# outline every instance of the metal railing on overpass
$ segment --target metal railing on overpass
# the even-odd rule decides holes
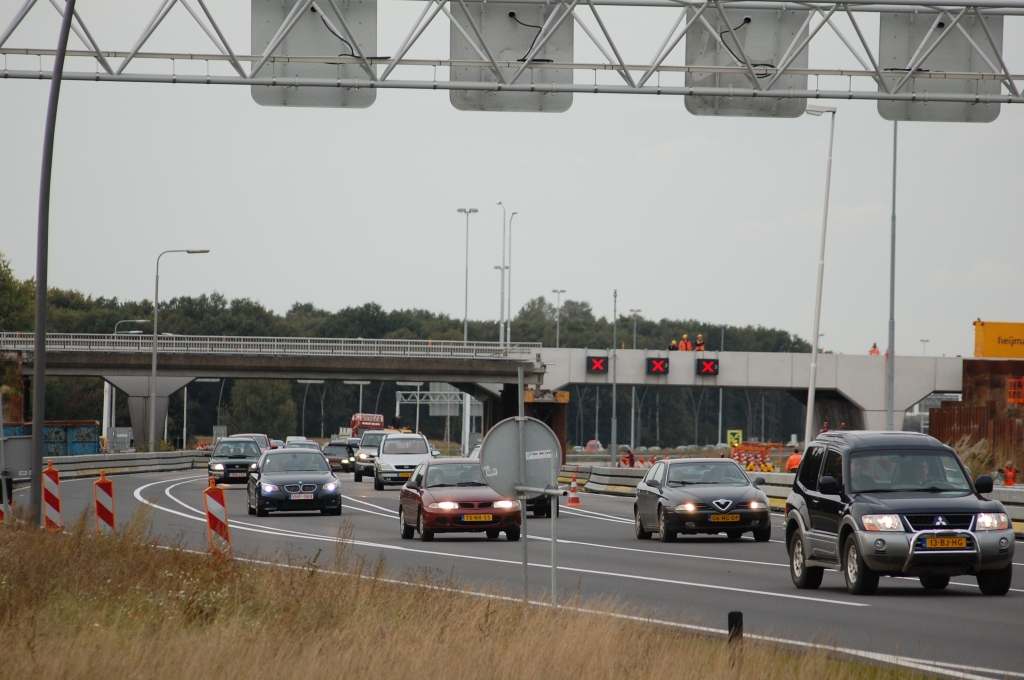
[[[238,355],[386,357],[454,359],[500,359],[530,361],[541,347],[541,343],[519,343],[504,345],[497,342],[468,342],[444,340],[387,339],[350,339],[299,337],[245,337],[231,336],[161,335],[158,340],[158,352],[164,354],[215,354]],[[48,352],[81,352],[152,353],[152,336],[143,334],[65,334],[49,333],[45,344]],[[33,333],[0,332],[0,351],[33,351]]]

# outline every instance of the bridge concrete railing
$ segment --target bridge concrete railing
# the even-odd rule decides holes
[[[217,354],[285,356],[415,357],[420,358],[492,359],[532,360],[541,347],[541,343],[519,343],[504,345],[497,342],[468,342],[444,340],[372,339],[349,339],[298,337],[251,337],[176,335],[163,335],[158,338],[157,349],[160,354]],[[152,353],[152,335],[63,334],[49,333],[46,340],[47,351],[134,353]],[[0,351],[33,351],[32,332],[0,332]]]

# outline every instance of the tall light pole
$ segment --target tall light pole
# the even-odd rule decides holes
[[[560,348],[560,317],[561,307],[560,298],[561,294],[566,293],[565,289],[552,289],[552,292],[556,294],[556,348]]]
[[[617,389],[617,291],[616,289],[613,294],[613,330],[612,365],[612,374],[613,378],[612,387],[612,408],[609,449],[610,451],[610,466],[615,468],[617,457],[617,408],[616,403]]]
[[[893,161],[892,194],[891,235],[890,262],[890,307],[888,332],[887,369],[887,389],[886,393],[887,411],[886,428],[891,432],[894,428],[894,373],[895,351],[894,345],[895,331],[894,313],[895,299],[895,268],[896,246],[896,201],[897,157],[897,138],[898,122],[894,120],[893,137]]]
[[[512,250],[512,225],[514,218],[518,213],[514,210],[509,217],[508,249],[508,264],[507,268],[508,272],[507,300],[508,318],[506,324],[506,343],[511,344],[511,320],[512,316],[511,293],[511,272]]]
[[[313,384],[320,385],[324,383],[324,380],[301,379],[296,381],[299,384],[305,384],[304,396],[302,406],[302,422],[301,433],[304,438],[305,436],[305,411],[306,397],[308,394],[309,385]]]
[[[631,387],[631,406],[630,429],[630,450],[635,449],[635,405],[636,386]],[[629,310],[633,317],[633,349],[637,350],[637,315],[643,310],[635,309]]]
[[[502,207],[503,215],[502,248],[501,277],[501,309],[499,325],[499,345],[503,345],[505,341],[505,315],[504,311],[505,295],[505,271],[506,249],[506,232],[507,230],[506,209],[502,201],[496,203]]]
[[[929,340],[931,339],[921,339],[920,341],[922,344],[922,356],[926,356],[926,344],[931,341]]]
[[[805,445],[811,441],[813,436],[814,413],[820,320],[827,224],[831,175],[835,117],[837,110],[834,108],[807,106],[806,112],[815,116],[820,116],[825,113],[831,113],[829,145],[826,176],[824,204],[817,278],[810,373],[805,424]]]
[[[126,320],[121,320],[115,323],[114,334],[116,335],[119,333],[118,328],[120,324],[125,323],[147,324],[153,321],[149,319],[124,319]],[[134,333],[137,331],[129,331]]]
[[[464,317],[464,344],[468,344],[468,275],[469,253],[469,216],[479,211],[475,208],[459,208],[457,212],[465,214],[466,218],[466,243],[465,266],[465,294]],[[463,456],[468,455],[468,448],[470,428],[471,406],[470,395],[464,392],[463,399],[462,447]]]
[[[152,367],[150,385],[148,442],[150,452],[155,451],[156,424],[156,392],[158,341],[159,275],[160,259],[166,254],[171,253],[202,254],[210,253],[210,249],[187,249],[183,250],[169,250],[161,252],[158,256],[156,263],[153,321],[152,352]]]
[[[716,443],[720,445],[723,443],[722,436],[723,406],[724,395],[723,392],[723,388],[720,387],[719,392],[719,404],[718,427],[718,437]],[[721,337],[719,353],[719,358],[724,350],[724,325],[721,329]]]
[[[362,414],[363,404],[363,387],[370,384],[370,381],[366,380],[345,380],[343,384],[350,385],[358,385],[359,389],[359,401],[358,412]]]

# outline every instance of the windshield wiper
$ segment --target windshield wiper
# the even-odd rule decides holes
[[[457,486],[481,486],[488,485],[484,482],[470,481],[468,482],[460,482],[455,485]]]

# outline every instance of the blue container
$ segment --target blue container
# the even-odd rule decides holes
[[[56,421],[46,423],[44,429],[44,456],[92,455],[101,453],[99,438],[99,427],[98,423],[87,421]],[[5,437],[22,436],[32,436],[32,423],[25,424],[4,424],[3,433]]]

